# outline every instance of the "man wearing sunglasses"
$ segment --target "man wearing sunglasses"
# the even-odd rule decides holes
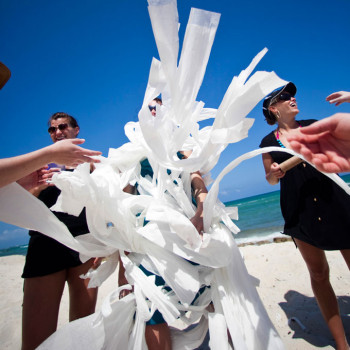
[[[70,299],[69,322],[94,313],[97,297],[97,288],[88,288],[88,279],[81,279],[80,276],[87,273],[94,263],[92,258],[83,264],[79,259],[79,253],[70,249],[53,239],[35,231],[29,231],[30,238],[26,260],[22,276],[25,280],[24,285],[23,311],[22,318],[22,350],[29,350],[34,349],[53,333],[56,332],[60,302],[66,281],[69,289]],[[77,137],[80,129],[76,119],[66,113],[59,112],[52,115],[48,123],[48,131],[53,143],[58,144]],[[84,209],[78,217],[59,212],[53,212],[59,220],[65,224],[74,237],[89,232]],[[56,203],[60,191],[57,187],[45,185],[38,186],[33,194],[37,195],[40,200],[49,208]],[[64,169],[69,171],[74,169]]]
[[[73,139],[77,137],[80,129],[75,118],[67,114],[68,113],[59,112],[52,115],[48,122],[49,126],[48,131],[53,142],[60,141],[64,139]]]
[[[73,137],[67,137],[67,140],[60,144],[54,144],[32,152],[11,158],[0,159],[0,188],[18,180],[22,179],[22,185],[25,184],[24,188],[29,189],[36,185],[48,175],[44,171],[38,175],[37,170],[51,162],[72,166],[87,162],[99,162],[98,159],[91,158],[91,156],[96,156],[101,154],[101,152],[89,150],[77,146],[85,141],[81,139],[74,139],[76,135]],[[11,76],[11,72],[7,66],[0,61],[0,91],[6,84]]]

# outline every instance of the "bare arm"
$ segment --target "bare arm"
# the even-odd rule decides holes
[[[191,174],[191,183],[193,191],[193,195],[195,199],[197,205],[197,209],[195,214],[193,218],[191,218],[191,222],[196,228],[199,233],[202,234],[204,229],[203,214],[203,204],[208,192],[203,180],[203,179],[199,171],[192,173]]]
[[[278,183],[280,178],[283,178],[285,174],[281,169],[279,165],[275,162],[273,160],[270,154],[266,153],[265,152],[262,156],[264,168],[265,169],[266,179],[269,183],[269,184],[274,185]]]
[[[15,157],[3,159],[0,160],[0,188],[10,183],[18,180],[33,172],[51,162],[73,166],[86,162],[98,162],[100,161],[90,157],[93,156],[100,155],[102,152],[88,150],[78,146],[78,144],[81,144],[85,141],[81,139],[70,139],[57,142],[54,144],[30,153]]]
[[[201,236],[203,233],[204,227],[203,216],[204,202],[208,192],[203,179],[200,172],[199,171],[191,173],[191,185],[193,192],[193,196],[196,202],[197,208],[195,215],[190,220]],[[180,153],[184,155],[184,158],[188,158],[191,155],[192,151],[181,151]]]

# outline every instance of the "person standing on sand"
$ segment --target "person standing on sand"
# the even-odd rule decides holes
[[[324,250],[340,250],[350,270],[350,218],[348,214],[350,203],[350,197],[331,180],[304,162],[284,173],[279,164],[292,156],[284,152],[272,152],[263,154],[263,162],[266,174],[266,180],[272,185],[280,183],[281,191],[280,195],[281,209],[285,221],[284,233],[292,237],[304,260],[309,271],[312,289],[322,313],[335,341],[338,350],[349,350],[349,345],[346,338],[339,311],[337,300],[329,279],[329,267]],[[296,120],[295,118],[299,111],[295,97],[296,91],[295,85],[291,82],[280,89],[273,92],[265,98],[263,105],[263,113],[269,125],[277,124],[277,129],[265,136],[261,142],[260,147],[274,146],[284,148],[291,148],[287,138],[292,134],[299,133],[301,128],[311,124],[316,120]]]
[[[22,318],[22,350],[32,350],[38,346],[56,330],[60,303],[66,281],[68,284],[70,299],[69,322],[94,313],[97,297],[98,288],[88,288],[89,279],[83,279],[79,276],[86,273],[94,264],[94,258],[82,263],[79,258],[79,253],[70,249],[53,239],[35,231],[29,231],[30,238],[26,260],[22,276],[24,280],[24,292]],[[75,139],[78,135],[80,129],[75,118],[65,113],[60,112],[54,114],[49,120],[49,133],[53,142],[58,143],[68,139]],[[85,208],[78,217],[58,212],[53,212],[69,229],[73,236],[89,233],[85,215]],[[57,187],[44,184],[30,191],[49,207],[55,204],[60,192]]]

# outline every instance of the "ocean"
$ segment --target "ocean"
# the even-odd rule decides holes
[[[18,255],[23,255],[25,256],[27,252],[27,249],[28,245],[18,245],[20,246],[16,246],[3,249],[0,250],[0,258],[1,256]]]
[[[280,232],[283,230],[283,219],[281,214],[279,201],[280,199],[280,191],[276,191],[227,202],[224,204],[227,206],[237,206],[238,208],[239,220],[234,222],[242,231],[234,236],[237,244],[255,243],[261,241],[272,240],[277,237],[287,237]],[[26,255],[27,249],[27,245],[22,245],[0,250],[0,256],[17,255]],[[350,186],[350,174],[342,175],[342,179]]]
[[[238,210],[239,220],[233,222],[242,230],[237,234],[233,236],[238,244],[242,244],[267,240],[271,240],[276,237],[284,236],[281,232],[283,229],[284,222],[280,210],[280,191],[276,191],[232,201],[225,203],[226,206],[237,206]]]

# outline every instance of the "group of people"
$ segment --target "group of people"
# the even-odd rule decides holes
[[[304,161],[285,173],[278,165],[291,156],[285,153],[276,151],[262,155],[267,181],[272,185],[281,183],[281,210],[285,220],[284,233],[291,236],[295,244],[300,251],[310,273],[311,285],[320,308],[339,349],[349,349],[340,316],[336,298],[329,280],[329,269],[324,250],[340,250],[350,270],[350,240],[347,233],[350,222],[347,214],[350,197],[335,184]],[[59,306],[66,280],[70,294],[70,321],[92,314],[95,309],[98,288],[88,288],[88,279],[82,280],[80,276],[99,263],[91,259],[82,264],[77,252],[38,232],[30,231],[30,239],[26,261],[23,273],[24,283],[22,350],[34,349],[56,330]],[[299,112],[295,97],[296,87],[291,82],[264,98],[263,113],[269,125],[277,124],[277,128],[262,140],[260,147],[275,146],[294,149],[322,171],[335,172],[350,171],[350,115],[345,113],[332,116],[321,121],[294,119]],[[0,160],[0,187],[16,181],[50,207],[55,203],[60,193],[58,189],[47,182],[58,169],[55,165],[66,165],[65,170],[70,171],[83,162],[98,163],[99,159],[93,158],[102,153],[78,147],[84,140],[76,139],[80,130],[77,121],[69,114],[58,112],[49,119],[49,133],[54,144],[26,155]],[[171,340],[168,326],[159,311],[146,324],[146,341],[149,349],[171,349]],[[191,176],[193,195],[197,210],[191,220],[199,235],[203,235],[203,205],[207,191],[200,173],[195,171]],[[58,212],[54,214],[67,226],[74,237],[89,232],[84,209],[78,217]],[[350,101],[350,93],[340,91],[327,97],[328,102],[337,104]],[[141,176],[153,176],[153,170],[145,158],[141,164]],[[0,63],[1,88],[5,85],[10,75],[7,67]],[[159,99],[154,99],[149,104],[150,113],[155,117],[157,108],[163,102]],[[120,259],[119,285],[126,284],[123,265]],[[124,192],[137,194],[137,184],[129,184]],[[190,151],[178,153],[179,158],[189,157]],[[124,297],[129,293],[124,289],[119,296]],[[56,163],[49,169],[46,165],[50,163]],[[144,268],[145,273],[153,274]]]

